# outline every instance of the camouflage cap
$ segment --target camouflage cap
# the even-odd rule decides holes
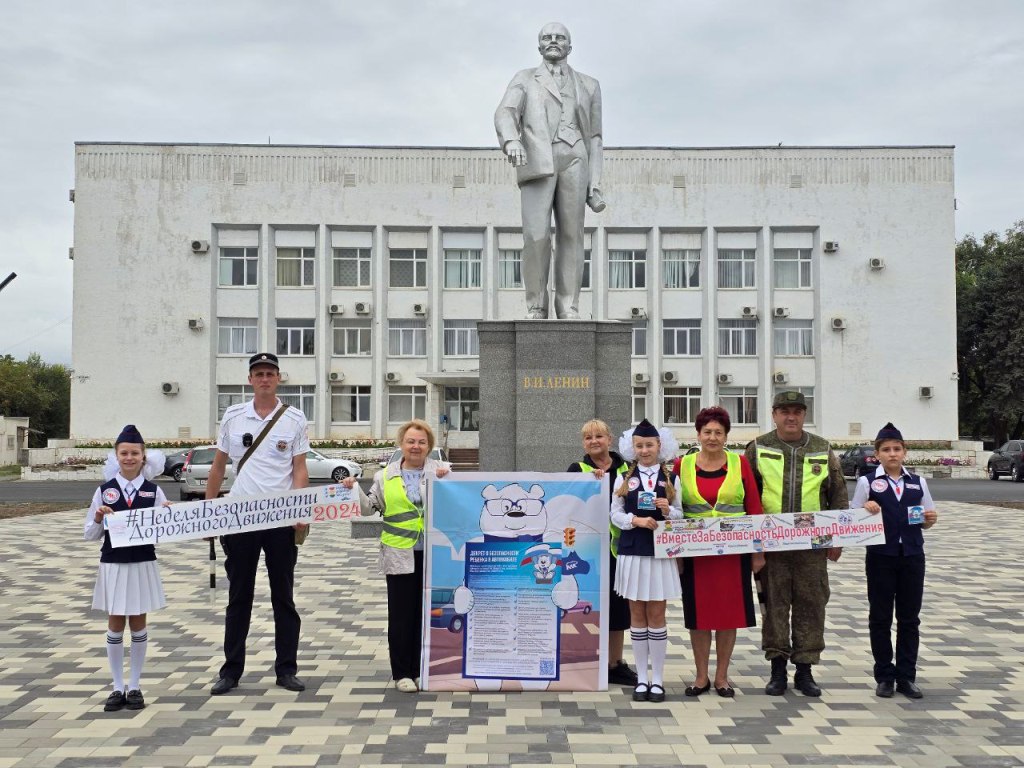
[[[800,392],[790,390],[786,391],[778,392],[773,399],[772,409],[788,406],[796,406],[804,408],[806,411],[807,405],[804,394]]]

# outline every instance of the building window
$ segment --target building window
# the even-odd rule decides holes
[[[367,386],[331,386],[331,423],[370,423],[371,387]]]
[[[231,287],[248,287],[257,285],[258,247],[221,247],[219,258],[219,285]]]
[[[632,329],[632,357],[644,357],[647,353],[647,319],[641,319],[639,320],[633,320]]]
[[[498,287],[504,289],[523,288],[522,276],[522,250],[502,249],[499,253]]]
[[[290,355],[315,355],[315,321],[311,319],[278,319],[276,335],[277,347],[277,354],[281,356]]]
[[[427,249],[390,249],[389,254],[389,286],[397,288],[425,288],[427,283]]]
[[[664,424],[692,424],[701,407],[701,387],[666,387],[663,394],[664,414]]]
[[[405,386],[395,385],[388,388],[388,422],[393,423],[401,423],[414,418],[425,419],[427,394],[425,386]]]
[[[217,387],[217,422],[221,421],[224,413],[229,407],[246,402],[251,399],[254,393],[252,387],[248,385],[226,385]]]
[[[480,400],[478,387],[444,387],[444,394],[445,399],[444,412],[447,416],[450,428],[459,431],[479,431],[479,418]]]
[[[701,251],[696,249],[663,250],[663,287],[669,289],[700,288],[700,259]]]
[[[276,261],[277,287],[312,287],[315,283],[315,248],[277,247],[276,252]]]
[[[804,387],[785,385],[776,385],[773,391],[773,397],[781,392],[795,391],[803,394],[805,398],[807,408],[805,418],[805,424],[814,424],[814,386]]]
[[[584,250],[583,272],[582,275],[581,290],[587,290],[591,289],[592,257],[592,252],[589,248]]]
[[[280,385],[277,390],[277,394],[282,404],[295,407],[302,411],[308,421],[314,422],[315,386],[311,385]]]
[[[663,355],[668,356],[699,356],[701,352],[701,319],[687,319],[685,320],[666,320],[662,322],[663,332]]]
[[[812,287],[811,278],[811,249],[777,248],[773,250],[774,282],[776,288],[785,289],[804,289]]]
[[[812,321],[808,320],[780,320],[774,320],[773,327],[774,355],[779,356],[813,356],[813,344]]]
[[[333,287],[346,287],[367,288],[371,286],[371,248],[333,248]]]
[[[756,251],[752,249],[718,249],[718,287],[723,289],[736,288],[755,288]]]
[[[481,284],[481,251],[476,249],[444,249],[444,288],[479,288]]]
[[[406,319],[408,320],[389,320],[388,328],[389,340],[389,356],[398,357],[402,356],[415,357],[426,357],[426,322],[422,320]]]
[[[719,356],[756,356],[757,352],[756,337],[756,319],[719,319]]]
[[[646,250],[610,250],[609,255],[609,289],[636,289],[645,287]]]
[[[756,425],[758,420],[757,411],[757,389],[750,387],[724,387],[719,390],[720,405],[727,410],[734,425]]]
[[[474,357],[479,355],[479,343],[476,320],[445,320],[443,324],[443,333],[444,355],[449,356]]]
[[[233,318],[226,317],[218,319],[218,355],[251,355],[257,352],[258,339],[257,322],[256,318]]]
[[[647,417],[647,400],[648,390],[646,386],[634,386],[632,389],[632,424],[638,423]]]
[[[370,320],[351,320],[335,319],[333,323],[333,356],[371,356],[372,325]]]

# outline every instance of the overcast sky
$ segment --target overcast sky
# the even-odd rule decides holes
[[[93,0],[5,0],[0,25],[0,278],[15,270],[19,277],[0,294],[0,352],[21,359],[35,350],[47,361],[70,363],[73,217],[67,191],[74,186],[74,141],[190,142],[495,146],[492,113],[514,71],[537,63],[536,31],[555,19],[570,27],[574,48],[569,63],[602,81],[605,145],[718,146],[767,145],[956,144],[957,236],[1007,230],[1024,212],[1024,0],[671,0],[632,2],[601,0],[490,2],[486,0],[156,0],[112,2]],[[159,291],[160,274],[140,276],[140,290]]]

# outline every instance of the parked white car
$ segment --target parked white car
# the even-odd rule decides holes
[[[204,497],[210,468],[217,449],[215,445],[194,447],[189,455],[183,470],[180,494],[181,500],[185,501]],[[362,475],[362,466],[347,459],[331,459],[315,450],[310,450],[307,454],[306,464],[310,480],[338,482],[350,476],[358,478]],[[230,490],[236,477],[230,459],[220,491],[221,496]]]

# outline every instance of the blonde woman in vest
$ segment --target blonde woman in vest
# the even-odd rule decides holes
[[[450,470],[446,464],[429,458],[435,444],[434,433],[425,421],[414,419],[402,425],[397,434],[401,456],[375,475],[369,496],[360,490],[361,514],[381,513],[383,517],[379,566],[387,581],[389,654],[392,676],[399,691],[410,693],[418,691],[421,650],[421,625],[423,590],[423,541],[426,480],[427,476],[444,477]],[[347,478],[342,484],[350,488],[357,487],[354,478]]]
[[[638,681],[636,673],[626,664],[623,655],[625,633],[630,627],[630,612],[628,602],[615,592],[613,586],[615,581],[618,547],[619,529],[611,524],[609,590],[608,681],[612,684],[634,687]],[[599,480],[607,473],[609,477],[609,504],[615,478],[628,470],[628,463],[618,452],[610,450],[613,438],[607,423],[599,419],[593,419],[585,422],[581,429],[582,442],[585,453],[581,459],[568,467],[567,472],[592,472]]]
[[[678,445],[668,429],[658,430],[645,418],[619,442],[620,453],[631,462],[628,472],[616,477],[610,514],[612,523],[621,529],[614,591],[629,601],[631,622],[630,633],[638,680],[632,696],[634,701],[664,702],[666,695],[663,680],[663,672],[668,642],[665,616],[667,601],[681,596],[677,567],[674,560],[655,558],[653,533],[659,521],[682,518],[682,512],[678,505],[679,491],[677,477],[662,462],[675,455]]]
[[[688,697],[698,697],[712,688],[709,665],[713,631],[716,653],[716,668],[713,684],[718,696],[732,698],[736,693],[729,680],[728,670],[737,636],[737,628],[754,626],[756,622],[751,584],[751,572],[759,572],[764,565],[764,554],[756,553],[739,555],[718,555],[683,558],[681,575],[685,624],[689,632],[696,670],[695,682],[684,691]],[[753,471],[745,457],[726,451],[726,440],[731,427],[730,417],[723,408],[715,406],[701,410],[694,420],[701,451],[684,456],[679,463],[679,476],[684,516],[689,517],[721,517],[759,514],[763,511]]]

